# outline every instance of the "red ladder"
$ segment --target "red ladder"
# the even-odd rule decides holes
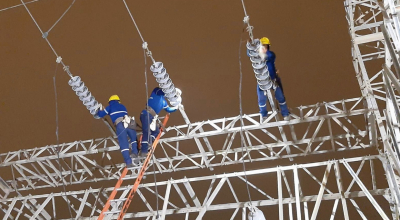
[[[163,129],[161,126],[160,131],[160,132],[155,140],[152,145],[152,147],[149,152],[141,168],[134,184],[129,194],[127,199],[124,204],[122,209],[118,217],[119,220],[122,220],[135,194],[147,168],[149,164],[151,158],[160,139]],[[125,167],[111,194],[98,218],[98,220],[102,220],[105,216],[105,212],[107,212],[110,206],[111,202],[115,197],[117,193],[117,191],[120,187],[123,181],[123,179],[126,175],[128,171],[129,170]],[[163,122],[164,127],[165,127],[169,118],[169,114],[167,114],[164,119]]]

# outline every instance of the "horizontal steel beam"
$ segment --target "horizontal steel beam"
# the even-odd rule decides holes
[[[165,192],[166,187],[170,186],[170,191],[165,197],[158,195],[162,204],[167,196],[171,199],[165,203],[164,214],[175,219],[174,215],[180,213],[199,213],[205,214],[209,211],[225,210],[229,209],[234,211],[238,208],[246,208],[252,206],[270,206],[289,205],[296,204],[296,198],[289,192],[293,192],[293,172],[298,172],[299,189],[301,193],[300,200],[301,204],[306,203],[320,202],[320,208],[332,207],[331,203],[327,203],[323,201],[333,200],[337,201],[342,198],[350,205],[349,200],[357,201],[357,197],[364,197],[373,198],[387,195],[388,188],[376,188],[374,184],[367,184],[368,180],[373,182],[379,178],[384,178],[384,173],[375,173],[371,167],[378,169],[382,168],[381,157],[377,155],[337,160],[286,166],[221,174],[209,176],[202,176],[157,182],[158,192]],[[0,200],[0,209],[5,213],[5,219],[14,218],[22,211],[29,219],[35,213],[42,218],[47,219],[45,215],[57,215],[57,219],[66,219],[70,216],[59,212],[54,207],[66,206],[65,199],[71,206],[75,218],[95,218],[100,212],[104,203],[113,189],[111,188],[81,190],[39,195],[30,195]],[[133,209],[128,211],[126,218],[156,216],[154,183],[144,183],[139,186],[138,192],[140,196],[135,197]],[[119,212],[118,204],[123,203],[130,186],[131,181],[123,181],[124,186],[119,189],[116,199],[112,203],[109,214],[116,218],[115,214]],[[246,194],[236,194],[244,189],[246,180],[246,176],[253,198],[265,198],[255,200],[250,203]],[[354,186],[362,181],[366,184],[361,192]],[[300,187],[314,183],[317,187],[307,188],[307,193]],[[278,175],[283,181],[270,181],[273,175]],[[35,201],[36,206],[21,206],[29,201]],[[275,191],[280,190],[286,192],[277,197]],[[383,204],[373,202],[378,211]],[[342,182],[341,176],[345,175],[347,179],[346,184]],[[139,208],[141,201],[145,203],[147,208]],[[204,195],[204,188],[209,185],[208,194]],[[350,172],[346,166],[351,166],[354,171]],[[331,175],[321,172],[325,170],[330,171]],[[342,187],[335,187],[336,183],[340,183]],[[361,211],[365,211],[364,206],[361,206]],[[282,211],[289,211],[285,207]],[[63,200],[57,199],[64,196]],[[352,181],[348,181],[349,176]],[[269,184],[264,184],[266,180]],[[337,171],[340,170],[341,175]]]
[[[340,101],[323,103],[304,107],[299,107],[293,112],[291,121],[277,121],[273,116],[267,122],[261,123],[257,120],[260,114],[246,115],[243,118],[245,124],[243,128],[246,146],[243,156],[240,143],[240,131],[239,116],[225,119],[218,119],[177,126],[171,126],[160,141],[161,148],[155,153],[157,173],[174,172],[208,167],[210,168],[249,161],[253,162],[271,160],[340,151],[360,149],[369,147],[370,143],[364,123],[364,115],[369,112],[364,109],[362,97]],[[20,191],[32,189],[61,186],[63,182],[67,185],[118,179],[124,164],[113,162],[111,153],[119,154],[119,148],[115,139],[110,137],[99,140],[90,140],[64,144],[60,148],[60,162],[55,155],[49,156],[50,148],[43,148],[29,151],[32,156],[27,159],[15,160],[11,154],[20,156],[21,152],[10,152],[4,161],[0,170],[7,170],[14,173],[14,177],[7,181],[10,187]],[[222,146],[213,136],[226,139]],[[353,122],[358,116],[362,120],[361,126]],[[286,149],[291,149],[288,155]],[[61,166],[61,173],[59,169],[59,161]],[[41,155],[46,152],[46,156]]]

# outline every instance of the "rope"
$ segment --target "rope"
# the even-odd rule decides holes
[[[0,12],[3,11],[14,8],[21,6],[23,6],[23,4],[20,4],[12,6],[6,8],[0,9]],[[24,3],[27,4],[39,1],[40,0],[33,0],[29,2]]]
[[[156,219],[160,218],[159,217],[159,204],[158,191],[156,175],[155,168],[155,164],[154,159],[155,161],[154,153],[153,151],[153,158],[152,156],[153,162],[152,164],[153,168],[154,182],[155,186],[155,190],[156,194],[155,193],[156,199],[156,205],[157,215]],[[148,105],[148,99],[149,101],[148,93],[148,89],[147,70],[147,61],[146,52],[144,48],[143,50],[144,54],[145,72],[144,70],[145,78],[146,97],[146,108]],[[150,138],[150,126],[148,126],[148,135],[147,140],[151,139]],[[149,118],[149,114],[147,114],[147,118],[148,122],[150,122]]]
[[[56,133],[57,145],[59,148],[59,132],[58,113],[58,101],[57,96],[56,81],[56,77],[58,66],[58,62],[56,65],[55,72],[53,77],[53,81],[55,98],[56,124]],[[61,166],[59,153],[59,149],[56,149],[57,155],[58,166],[58,170],[60,173],[61,180],[63,187],[64,193],[64,197],[66,201],[67,199],[66,192],[66,188],[65,184],[63,180],[63,175],[61,171]],[[71,218],[73,218],[71,208],[69,203],[67,203],[68,205],[68,207]]]
[[[239,68],[240,72],[239,91],[239,103],[241,128],[240,130],[241,140],[241,151],[243,160],[242,161],[245,178],[247,191],[250,203],[252,204],[251,195],[249,190],[249,186],[247,177],[245,164],[244,159],[244,146],[243,127],[244,125],[242,115],[243,115],[242,104],[242,73],[241,54],[242,42],[245,24],[243,26],[243,30],[241,34],[239,46]]]

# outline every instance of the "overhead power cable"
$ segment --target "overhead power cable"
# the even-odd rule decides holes
[[[44,38],[48,36],[49,33],[58,23],[65,15],[70,9],[75,2],[77,0],[73,0],[69,7],[68,7],[56,22],[50,27],[48,31],[44,33],[45,35],[43,36]]]
[[[16,5],[1,9],[0,8],[0,12],[3,11],[4,11],[14,8],[25,5],[21,3],[21,4]],[[29,4],[32,3],[40,1],[38,0],[33,0],[25,3],[25,4]]]
[[[177,107],[181,104],[182,100],[181,95],[181,90],[177,89],[172,82],[162,62],[156,62],[153,57],[152,52],[148,49],[148,44],[144,39],[132,14],[125,0],[123,0],[125,6],[131,18],[142,41],[142,48],[146,51],[147,57],[148,55],[151,59],[153,63],[150,67],[151,72],[152,71],[155,78],[159,85],[159,86],[165,94],[165,96],[169,101],[172,106]]]

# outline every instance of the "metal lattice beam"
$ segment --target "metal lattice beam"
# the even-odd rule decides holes
[[[400,24],[398,16],[400,8],[397,0],[370,1],[352,0],[345,0],[346,17],[349,25],[349,32],[352,39],[352,48],[353,64],[356,72],[356,76],[363,96],[366,100],[366,107],[372,111],[368,114],[370,129],[370,136],[379,135],[383,145],[382,152],[387,157],[392,167],[386,169],[389,185],[392,185],[391,194],[391,200],[397,210],[393,210],[393,216],[398,216],[400,204],[398,199],[400,196],[398,189],[399,183],[396,176],[400,175],[400,161],[398,144],[400,136],[398,122],[399,112],[394,111],[398,110],[399,100],[399,96],[392,91],[392,86],[398,85],[400,74],[400,67],[398,54],[400,50]],[[395,74],[390,72],[393,67]],[[379,64],[383,67],[379,69]]]
[[[363,105],[363,98],[354,98],[340,101],[320,103],[314,105],[298,107],[292,111],[292,119],[288,121],[277,121],[272,112],[269,119],[263,123],[259,122],[259,114],[245,115],[243,129],[247,148],[243,158],[239,137],[240,125],[239,116],[228,118],[211,120],[184,125],[168,127],[168,131],[160,141],[160,148],[156,153],[156,172],[160,173],[220,166],[252,161],[252,162],[270,160],[331,152],[366,148],[371,146],[364,123],[364,117],[368,112]],[[119,157],[119,147],[116,138],[109,137],[107,138],[67,143],[56,146],[50,146],[0,154],[0,169],[14,173],[14,180],[8,180],[7,183],[20,191],[26,190],[60,186],[63,181],[66,185],[98,181],[118,179],[124,164],[113,162],[111,158]],[[55,149],[60,149],[62,173],[58,171],[58,161]],[[225,138],[223,144],[216,138]],[[289,147],[291,154],[286,154]],[[285,135],[286,131],[292,135]]]
[[[373,172],[374,169],[381,169],[387,161],[378,155],[338,160],[287,166],[247,171],[246,173],[253,200],[252,204],[260,208],[264,206],[274,206],[281,216],[297,216],[288,209],[294,205],[299,216],[312,215],[311,219],[316,218],[321,215],[318,211],[322,208],[330,207],[335,214],[338,207],[343,206],[343,215],[347,215],[347,208],[355,210],[371,219],[371,211],[365,203],[361,206],[357,205],[358,198],[365,197],[371,202],[370,206],[374,208],[372,214],[377,213],[386,220],[388,212],[382,205],[376,202],[376,198],[388,195],[388,187],[381,184],[381,188],[377,188],[372,182],[379,178],[384,178],[384,173]],[[208,213],[219,210],[232,210],[232,218],[238,215],[238,211],[251,206],[246,194],[236,194],[245,187],[244,172],[236,172],[216,175],[178,179],[158,182],[157,186],[160,193],[159,197],[163,205],[159,212],[162,218],[176,219],[190,215],[200,219]],[[56,207],[66,202],[59,199],[65,193],[53,193],[51,194],[15,197],[0,202],[1,208],[5,215],[4,219],[14,219],[21,211],[28,219],[35,215],[45,219],[56,218],[52,215],[58,215],[57,219],[69,217],[56,212]],[[101,212],[102,206],[113,188],[99,189],[91,189],[67,192],[66,197],[72,208],[75,218],[95,217]],[[154,183],[143,183],[139,188],[140,192],[130,213],[126,214],[125,218],[142,218],[151,217],[156,215],[154,195]],[[123,203],[129,189],[129,185],[122,186],[117,194],[118,198],[113,201],[114,207],[108,214],[114,219],[119,212],[120,204]],[[271,176],[278,176],[278,181],[265,183]],[[313,184],[317,187],[307,187],[307,192],[301,190],[305,184],[309,185]],[[207,196],[203,193],[205,185],[209,185]],[[36,206],[24,206],[24,204],[31,204],[34,199]],[[308,210],[308,205],[314,205],[314,210]],[[325,201],[334,201],[336,205],[332,206],[333,204]],[[343,182],[343,178],[350,181]],[[289,192],[296,191],[295,195]],[[335,217],[341,219],[340,215]],[[338,205],[339,201],[343,205]],[[275,196],[276,192],[280,192]]]

